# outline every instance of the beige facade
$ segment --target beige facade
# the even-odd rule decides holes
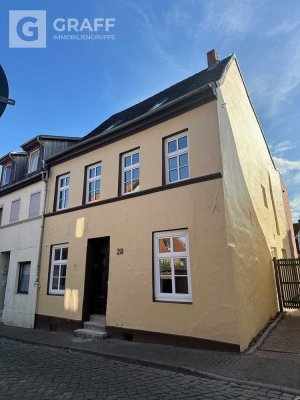
[[[236,345],[243,350],[264,325],[278,311],[270,248],[276,248],[280,256],[283,248],[290,255],[280,178],[275,168],[245,89],[235,58],[231,59],[224,81],[217,88],[217,99],[134,134],[52,166],[50,170],[42,251],[40,283],[37,313],[39,317],[55,318],[81,322],[83,317],[88,239],[110,237],[108,293],[107,297],[106,326],[126,330],[143,331],[204,339]],[[153,233],[163,231],[182,230],[188,231],[191,290],[192,301],[186,303],[154,301],[153,288]],[[188,132],[190,178],[182,185],[163,186],[164,155],[162,148],[164,139],[170,135],[182,131]],[[119,155],[136,148],[140,148],[140,187],[138,196],[119,196]],[[68,243],[66,287],[63,295],[49,294],[49,263],[52,246]],[[100,203],[83,207],[86,167],[100,161],[102,167]],[[67,173],[70,177],[68,209],[58,214],[54,213],[57,178]],[[124,252],[118,254],[120,247]]]

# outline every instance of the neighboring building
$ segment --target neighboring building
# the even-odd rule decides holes
[[[298,220],[298,223],[294,223],[293,225],[294,229],[294,233],[296,241],[297,254],[299,258],[300,256],[300,220]]]
[[[4,324],[9,325],[33,328],[36,308],[36,302],[38,282],[38,269],[42,229],[43,229],[43,213],[47,174],[43,167],[43,160],[75,144],[80,139],[40,135],[21,146],[24,151],[16,153],[9,153],[0,159],[0,164],[2,168],[0,191],[0,320],[2,316]]]
[[[208,53],[208,68],[132,107],[112,116],[72,148],[47,160],[49,175],[41,265],[39,297],[36,320],[37,326],[52,330],[80,328],[86,320],[85,328],[98,329],[104,323],[108,333],[124,335],[127,339],[161,340],[168,343],[183,343],[191,340],[217,342],[236,349],[245,349],[253,338],[278,311],[272,256],[291,255],[280,177],[275,167],[242,77],[235,55],[219,61],[214,50]]]

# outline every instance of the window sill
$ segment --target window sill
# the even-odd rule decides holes
[[[188,304],[192,304],[192,299],[190,298],[185,299],[183,298],[177,298],[179,299],[172,298],[168,298],[156,297],[154,300],[154,302],[167,303],[175,303]]]

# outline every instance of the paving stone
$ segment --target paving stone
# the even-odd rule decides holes
[[[229,399],[239,399],[243,400],[258,399],[266,400],[277,399],[291,400],[295,397],[289,394],[254,386],[233,384],[229,382],[181,374],[151,367],[110,360],[97,356],[65,351],[44,347],[39,347],[12,341],[0,338],[0,400],[20,399],[24,400],[47,399],[51,400],[82,399],[89,400],[96,399],[115,400],[129,399],[162,400]]]

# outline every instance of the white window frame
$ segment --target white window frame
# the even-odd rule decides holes
[[[60,253],[62,254],[62,249],[67,248],[68,250],[68,244],[62,244],[58,245],[52,246],[51,261],[50,272],[49,291],[48,289],[49,294],[62,295],[64,295],[65,291],[65,289],[53,289],[53,278],[54,266],[57,265],[61,266],[62,265],[66,265],[66,273],[65,278],[66,280],[67,272],[68,258],[66,259],[54,260],[55,252],[56,249],[60,249]],[[60,284],[61,272],[61,267],[59,270],[58,284]]]
[[[57,194],[56,209],[57,211],[67,209],[69,206],[69,199],[70,181],[70,174],[68,173],[60,176],[59,177],[57,183]],[[67,205],[68,206],[59,208],[60,192],[65,192],[68,191],[67,201]],[[66,185],[62,187],[60,187],[60,183],[63,179],[67,179],[65,178],[69,178],[69,185]],[[66,197],[63,198],[66,199]]]
[[[165,180],[167,184],[170,184],[190,179],[190,162],[189,147],[189,143],[188,130],[177,135],[174,135],[166,139],[165,140],[164,144],[165,156],[165,175],[166,179]],[[187,153],[188,157],[188,176],[189,177],[180,179],[180,176],[179,171],[180,170],[179,163],[179,156],[184,154]],[[169,159],[173,158],[174,157],[178,158],[177,159],[177,163],[178,179],[175,181],[170,182],[169,171],[170,173],[169,166]],[[178,140],[183,137],[187,137],[187,147],[183,149],[178,150]],[[177,150],[171,153],[168,153],[168,144],[176,139],[177,143]]]
[[[12,182],[12,163],[6,165],[2,168],[4,168],[3,173],[2,181],[2,185],[6,185]],[[11,168],[10,181],[6,183],[6,179],[7,169],[10,167]]]
[[[41,150],[37,149],[29,153],[28,164],[28,174],[35,172],[38,168],[39,155],[40,151]],[[37,153],[37,158],[35,159],[34,157]]]
[[[122,154],[121,161],[122,165],[121,172],[122,174],[121,179],[121,195],[126,195],[137,192],[140,190],[140,148],[134,150],[127,153]],[[131,171],[131,188],[133,187],[133,172],[132,172],[135,168],[139,170],[139,186],[135,189],[128,192],[125,192],[124,188],[125,182],[125,173]],[[127,157],[131,157],[131,161],[134,154],[139,154],[139,162],[135,164],[130,163],[132,164],[129,166],[125,167],[125,160]]]
[[[99,162],[88,167],[86,171],[86,204],[91,203],[102,200],[101,199],[101,184],[102,178],[102,164],[103,163]],[[100,185],[100,198],[98,199],[93,200],[89,200],[89,185],[90,183],[98,181],[99,179]],[[98,167],[100,167],[100,175],[95,175],[95,177],[91,178],[89,178],[89,176],[90,170],[95,169]]]
[[[189,243],[188,230],[176,230],[172,231],[156,232],[154,234],[154,283],[155,301],[181,302],[192,302],[192,292],[191,277],[190,264],[189,247]],[[171,262],[172,280],[173,293],[161,293],[160,288],[160,271],[159,260],[165,258],[169,258],[173,259],[178,258],[187,258],[187,273],[188,293],[184,294],[174,293],[175,287],[175,283],[174,262]],[[180,236],[184,236],[186,240],[186,252],[174,252],[172,251],[164,253],[159,253],[159,239],[179,237]]]

